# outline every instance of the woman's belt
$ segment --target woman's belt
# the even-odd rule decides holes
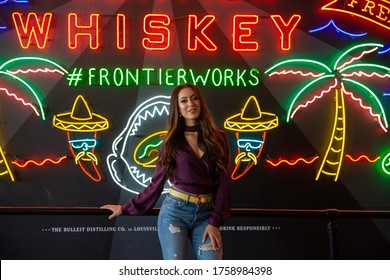
[[[212,202],[213,200],[213,196],[210,192],[210,194],[192,194],[184,192],[177,190],[172,187],[168,190],[171,195],[186,201],[197,204],[207,204]]]

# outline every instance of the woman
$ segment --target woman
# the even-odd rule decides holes
[[[227,137],[225,133],[216,129],[203,96],[197,87],[188,83],[176,87],[172,93],[170,104],[170,113],[167,120],[167,134],[161,147],[158,161],[154,175],[151,182],[143,191],[123,205],[105,205],[100,208],[112,210],[111,218],[124,214],[131,215],[140,215],[152,209],[162,192],[167,178],[173,183],[161,206],[158,219],[158,234],[164,259],[185,259],[188,239],[191,243],[197,259],[222,259],[223,244],[219,228],[229,216],[230,200],[229,157],[229,149]]]

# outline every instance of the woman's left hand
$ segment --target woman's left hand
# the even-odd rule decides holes
[[[207,236],[210,237],[211,242],[214,250],[220,250],[221,253],[223,251],[223,247],[221,234],[219,228],[208,224],[206,228],[204,233],[202,242],[205,242],[207,238]]]

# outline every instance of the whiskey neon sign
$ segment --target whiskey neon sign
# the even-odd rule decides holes
[[[13,21],[21,47],[25,49],[37,46],[40,49],[45,49],[49,40],[49,31],[54,28],[53,19],[54,15],[51,13],[37,14],[32,12],[27,14],[16,12],[12,14]],[[101,39],[101,29],[103,17],[99,13],[90,14],[89,18],[73,13],[69,13],[67,17],[68,21],[67,39],[69,49],[76,49],[81,45],[88,44],[89,48],[95,50],[100,48],[102,44]],[[170,49],[172,42],[172,32],[171,28],[173,24],[168,14],[146,14],[143,18],[143,38],[140,44],[146,51],[164,51]],[[219,47],[211,35],[217,19],[215,15],[207,15],[203,16],[193,15],[188,15],[187,20],[187,32],[186,36],[187,44],[187,50],[192,51],[207,51],[212,52],[217,51]],[[259,24],[259,15],[237,14],[233,16],[232,23],[233,34],[232,49],[235,51],[255,52],[259,50],[259,43],[255,37],[256,32],[253,29]],[[275,31],[280,33],[280,48],[285,51],[291,50],[292,35],[301,19],[301,15],[293,15],[290,17],[283,17],[279,15],[271,15],[272,23],[276,26]],[[116,46],[118,50],[124,50],[128,49],[129,33],[126,15],[122,14],[116,14]]]
[[[384,28],[390,30],[390,0],[335,0],[320,8],[323,10],[333,11],[345,13],[360,17]]]

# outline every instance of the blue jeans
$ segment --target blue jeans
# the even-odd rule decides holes
[[[206,204],[197,204],[186,201],[171,195],[167,194],[162,204],[158,218],[158,234],[162,250],[163,258],[166,260],[178,260],[187,258],[188,241],[190,241],[195,255],[199,260],[218,260],[222,259],[222,254],[219,250],[215,250],[212,248],[210,239],[207,237],[206,241],[202,242],[204,232],[208,222],[213,205],[212,203]]]

